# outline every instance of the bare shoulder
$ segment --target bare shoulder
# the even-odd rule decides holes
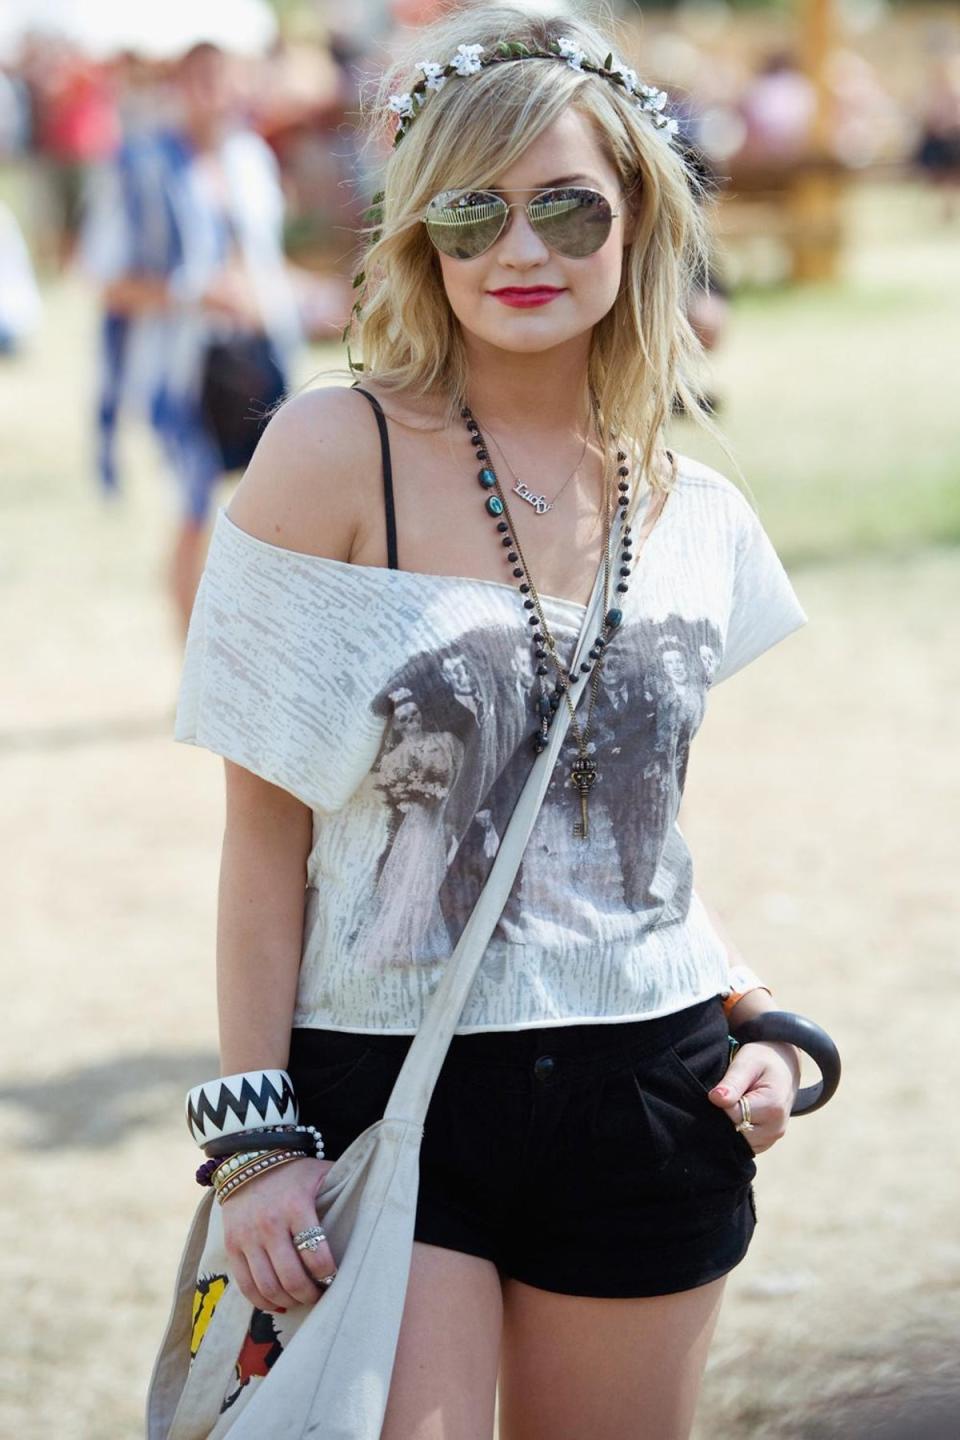
[[[348,561],[366,506],[380,484],[380,448],[375,420],[368,400],[346,386],[310,389],[288,400],[268,422],[250,464],[231,499],[227,514],[240,528],[266,542],[292,550]]]

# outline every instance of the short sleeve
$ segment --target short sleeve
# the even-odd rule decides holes
[[[385,722],[370,707],[371,688],[379,682],[375,637],[361,622],[367,599],[351,566],[289,551],[263,542],[239,528],[220,509],[189,626],[174,729],[174,739],[206,748],[290,792],[313,810],[334,811],[342,807],[369,770],[380,747]]]
[[[774,645],[804,625],[807,619],[779,557],[756,515],[745,506],[745,520],[739,536],[730,607],[722,657],[714,676],[714,685],[730,677]]]

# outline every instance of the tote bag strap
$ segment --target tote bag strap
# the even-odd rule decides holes
[[[536,757],[507,826],[486,881],[400,1070],[383,1117],[423,1123],[436,1080],[484,953],[509,897],[524,851],[546,793],[570,720],[569,708],[564,704],[555,711],[546,748]],[[601,628],[604,593],[604,572],[602,563],[582,623],[569,673],[577,674],[583,654]],[[614,546],[618,543],[623,521],[622,513],[616,519]],[[577,705],[587,687],[583,684],[573,703]]]

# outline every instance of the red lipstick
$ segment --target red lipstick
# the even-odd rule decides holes
[[[564,292],[562,288],[543,286],[533,287],[505,287],[488,293],[502,303],[517,308],[529,308],[545,305]]]

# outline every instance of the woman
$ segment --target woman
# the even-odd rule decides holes
[[[305,1121],[322,1129],[327,1157],[282,1164],[220,1197],[235,1281],[255,1308],[256,1340],[238,1366],[238,1386],[255,1383],[283,1342],[285,1310],[321,1299],[337,1270],[312,1203],[330,1162],[379,1115],[445,962],[415,939],[436,921],[417,867],[448,856],[440,897],[452,947],[490,867],[489,832],[499,835],[560,704],[576,712],[511,896],[465,1007],[426,1119],[413,1261],[383,1440],[490,1440],[499,1375],[501,1440],[666,1440],[687,1435],[727,1272],[744,1257],[753,1229],[753,1157],[783,1135],[798,1080],[797,1053],[786,1045],[745,1044],[729,1066],[728,1027],[774,1006],[769,993],[732,957],[691,886],[689,853],[676,825],[687,745],[709,683],[702,652],[716,654],[715,685],[806,619],[767,537],[737,488],[712,470],[664,451],[662,428],[694,355],[683,299],[701,243],[698,209],[658,93],[607,56],[608,40],[580,22],[533,19],[518,9],[472,9],[424,33],[388,107],[400,120],[357,322],[367,396],[339,386],[303,394],[278,413],[217,529],[192,624],[177,735],[226,756],[227,796],[218,951],[223,1076],[286,1067]],[[405,847],[410,905],[407,960],[363,951],[364,928],[398,844],[382,777],[396,732],[377,701],[395,690],[426,732],[453,733],[442,803],[420,809],[417,853]],[[583,675],[564,669],[607,546],[609,609]],[[515,663],[521,640],[531,681],[523,721]],[[659,679],[668,642],[685,701]],[[616,652],[616,704],[607,705],[604,651]],[[396,511],[384,514],[384,465],[391,474]],[[387,413],[382,450],[369,397]],[[471,685],[442,664],[461,654]],[[453,721],[451,695],[477,695]]]

